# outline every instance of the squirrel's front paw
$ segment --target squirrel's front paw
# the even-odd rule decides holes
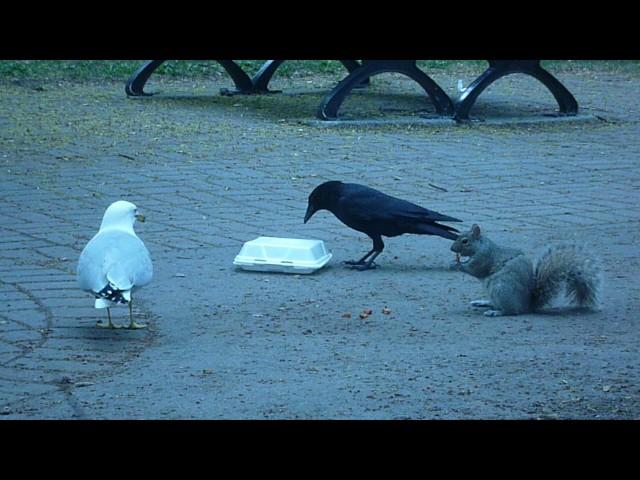
[[[503,314],[503,312],[499,310],[488,310],[483,313],[486,316],[491,317],[502,316]]]
[[[460,270],[461,264],[456,260],[454,260],[450,262],[449,267],[450,270]]]

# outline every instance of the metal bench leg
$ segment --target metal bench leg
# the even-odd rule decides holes
[[[277,69],[284,61],[282,60],[271,60],[266,62],[252,79],[248,76],[240,66],[231,60],[217,60],[219,63],[231,77],[235,85],[235,90],[230,90],[225,88],[221,89],[221,94],[225,95],[244,94],[267,93],[276,93],[268,89],[268,84],[271,78]],[[132,74],[126,83],[125,87],[125,91],[128,96],[149,96],[154,94],[144,92],[144,87],[150,76],[165,60],[152,60],[146,62]],[[343,65],[351,72],[360,66],[359,62],[352,60],[342,60]],[[368,84],[368,78],[364,83]]]
[[[491,66],[486,70],[465,89],[456,103],[455,108],[454,119],[458,121],[463,120],[468,120],[470,108],[474,105],[477,98],[488,86],[508,73],[506,71],[502,71],[492,66]]]
[[[262,66],[252,79],[253,85],[254,93],[277,93],[281,91],[269,90],[268,85],[275,72],[284,61],[285,60],[269,60],[262,65]],[[350,73],[361,66],[356,60],[340,60],[340,61]],[[367,78],[359,87],[363,87],[369,85],[369,79]]]
[[[361,67],[361,63],[355,60],[339,60],[348,71],[350,73],[357,69]],[[368,77],[353,88],[364,88],[370,86],[370,78]]]
[[[430,98],[435,107],[436,111],[439,115],[453,115],[453,103],[449,96],[445,93],[439,85],[421,70],[419,69],[414,61],[411,65],[407,65],[407,71],[401,71],[398,73],[403,73],[414,80],[423,88]]]
[[[150,76],[165,60],[152,60],[146,62],[137,70],[133,73],[126,83],[125,88],[127,95],[132,96],[148,96],[153,94],[144,92],[143,88]],[[253,84],[251,80],[248,76],[236,63],[231,60],[217,60],[231,77],[237,89],[236,93],[253,93]]]
[[[525,72],[542,82],[550,91],[558,103],[560,112],[563,115],[576,115],[578,111],[578,105],[576,100],[572,94],[569,91],[559,80],[538,64],[536,68],[532,69],[531,71]]]
[[[320,106],[318,113],[319,118],[325,120],[337,119],[337,113],[344,100],[354,87],[371,76],[382,73],[401,73],[411,78],[422,86],[432,101],[438,114],[449,115],[453,113],[453,105],[451,100],[445,92],[428,76],[418,68],[415,61],[381,60],[364,61],[361,66],[354,70],[334,88],[330,94],[325,98]]]
[[[248,76],[242,71],[238,65],[231,61],[219,61],[232,77],[236,84],[238,90],[234,91],[225,90],[222,94],[236,94],[240,93],[245,94],[276,93],[280,92],[269,90],[268,85],[276,71],[285,60],[268,60],[262,66],[252,79],[249,80],[250,84],[247,82]],[[350,72],[361,66],[358,62],[353,60],[341,60],[341,62]],[[368,83],[368,78],[367,80],[362,83]]]
[[[255,92],[260,93],[277,93],[281,91],[272,91],[268,89],[268,84],[277,69],[285,60],[269,60],[265,62],[259,70],[254,76],[252,80],[253,87]]]
[[[149,96],[154,94],[144,92],[144,86],[150,76],[165,60],[152,60],[146,62],[131,75],[125,85],[125,91],[128,96]]]
[[[578,110],[577,102],[571,93],[552,75],[540,66],[540,60],[502,60],[498,61],[490,60],[488,69],[484,72],[466,88],[456,103],[454,117],[457,121],[468,120],[470,111],[481,92],[485,90],[489,85],[505,75],[517,73],[528,74],[541,82],[551,91],[559,106],[562,115],[575,115]]]
[[[226,71],[231,77],[235,85],[236,89],[232,90],[225,88],[220,89],[220,93],[223,95],[248,94],[254,93],[254,85],[251,79],[244,71],[241,67],[232,60],[216,60]]]

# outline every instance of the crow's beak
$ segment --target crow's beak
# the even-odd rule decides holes
[[[311,204],[309,204],[304,218],[304,223],[306,224],[307,222],[315,212],[316,211]]]
[[[144,221],[146,220],[144,215],[140,213],[137,213],[135,216],[136,219],[142,223],[146,222]]]

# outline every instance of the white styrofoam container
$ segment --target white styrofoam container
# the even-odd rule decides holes
[[[245,242],[240,252],[235,258],[233,264],[245,270],[280,272],[302,274],[309,274],[323,267],[331,259],[332,254],[327,251],[323,241],[319,240],[270,237],[259,237],[253,240]]]

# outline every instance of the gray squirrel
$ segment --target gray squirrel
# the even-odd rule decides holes
[[[457,254],[452,268],[469,274],[481,280],[490,300],[478,300],[471,302],[472,306],[490,308],[483,313],[487,316],[514,315],[537,311],[548,304],[565,286],[567,296],[579,306],[593,309],[597,309],[602,283],[602,274],[597,261],[587,252],[585,248],[575,244],[560,244],[548,247],[535,262],[525,256],[521,250],[498,245],[482,234],[479,226],[475,223],[470,230],[461,234],[452,245],[451,250]]]

